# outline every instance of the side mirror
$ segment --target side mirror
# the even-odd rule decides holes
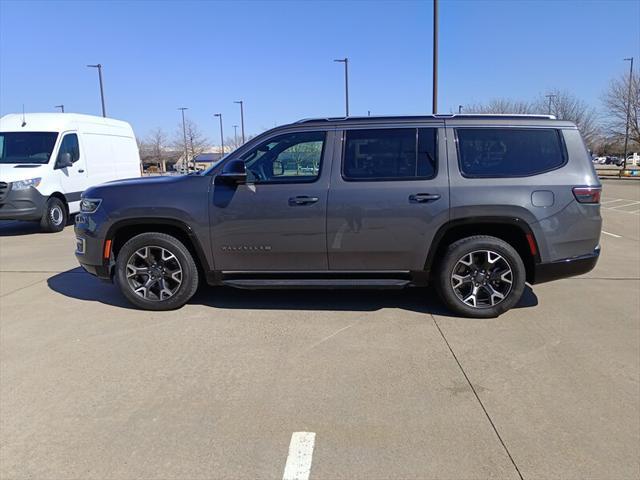
[[[229,184],[241,184],[246,183],[247,177],[245,165],[244,161],[240,160],[231,160],[224,166],[221,173],[216,176],[216,181]]]
[[[55,168],[58,169],[69,167],[73,165],[71,154],[67,152],[66,152],[59,154],[57,158]]]

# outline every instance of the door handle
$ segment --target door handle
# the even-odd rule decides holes
[[[318,197],[304,196],[297,196],[295,197],[290,197],[289,200],[289,205],[292,206],[299,206],[311,204],[318,202],[319,198]]]
[[[435,201],[441,198],[440,194],[419,193],[413,194],[409,196],[409,203],[426,203],[430,202]]]

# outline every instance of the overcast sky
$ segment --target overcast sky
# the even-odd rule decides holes
[[[431,113],[432,2],[428,1],[224,2],[121,1],[99,2],[37,2],[0,0],[0,114],[19,111],[54,111],[54,105],[64,103],[66,111],[100,114],[97,72],[84,66],[90,63],[103,63],[107,115],[130,122],[139,136],[145,136],[153,127],[161,127],[173,135],[179,120],[178,106],[190,107],[187,113],[214,142],[219,138],[216,112],[222,112],[227,135],[233,132],[232,125],[240,123],[239,109],[232,101],[244,99],[247,133],[258,133],[273,126],[306,117],[343,115],[343,66],[331,60],[347,56],[350,60],[351,115]],[[597,107],[610,79],[629,69],[624,57],[634,56],[640,70],[640,1],[476,1],[440,0],[440,112],[451,112],[460,104],[483,102],[495,98],[531,99],[551,88],[567,89]]]

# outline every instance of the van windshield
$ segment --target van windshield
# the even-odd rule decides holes
[[[58,134],[57,132],[0,132],[0,164],[44,164],[48,163],[53,151]]]

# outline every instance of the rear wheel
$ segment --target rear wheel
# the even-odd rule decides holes
[[[197,289],[198,283],[198,271],[192,256],[184,244],[174,237],[166,234],[149,232],[138,235],[129,240],[118,252],[115,275],[118,286],[127,299],[137,307],[148,310],[169,310],[181,307],[191,298]]]
[[[507,311],[518,303],[524,290],[526,279],[526,271],[521,258],[512,246],[500,239],[489,236],[473,236],[456,241],[448,247],[440,267],[437,284],[439,293],[445,304],[456,313],[465,316],[479,318],[495,317]]]
[[[43,231],[48,232],[58,232],[64,229],[67,224],[68,218],[67,207],[63,201],[56,197],[52,197],[48,199],[42,218],[41,217],[40,224]]]

